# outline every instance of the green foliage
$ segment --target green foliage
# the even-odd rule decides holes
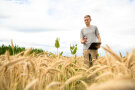
[[[36,54],[44,52],[42,49],[32,49],[31,53],[35,53]]]
[[[63,50],[60,54],[61,57],[63,54]]]
[[[70,50],[72,55],[75,55],[77,51],[77,44],[72,46],[70,44]]]
[[[9,45],[10,46],[5,46],[4,43],[1,47],[0,45],[0,55],[5,53],[6,51],[7,50],[8,50],[10,55],[13,55],[13,50],[11,46]],[[25,51],[25,48],[23,47],[14,46],[14,53],[16,54],[20,52]]]
[[[6,50],[8,50],[10,55],[13,55],[13,50],[11,46],[9,45],[10,46],[5,46],[4,43],[1,47],[0,45],[0,55],[5,54]],[[23,47],[20,47],[15,45],[14,48],[14,54],[18,54],[17,53],[27,50]],[[41,53],[44,51],[41,49],[32,49],[31,53],[35,52],[34,53],[36,54]]]
[[[56,38],[55,43],[55,47],[58,49],[60,47],[59,38]]]

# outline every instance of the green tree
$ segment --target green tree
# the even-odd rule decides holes
[[[25,47],[20,47],[15,45],[14,48],[15,49],[13,49],[11,45],[5,46],[4,43],[1,47],[0,45],[0,55],[5,54],[5,53],[8,49],[10,55],[13,55],[26,50]],[[40,54],[38,53],[43,53],[45,51],[41,49],[32,49],[31,53]],[[14,54],[13,52],[14,51]]]

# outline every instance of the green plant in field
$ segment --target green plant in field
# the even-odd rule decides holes
[[[63,50],[60,54],[61,57],[63,54]]]
[[[61,39],[57,38],[56,38],[55,42],[55,46],[57,49],[57,56],[58,54],[58,49],[60,46],[59,40]]]
[[[72,55],[75,56],[75,64],[77,62],[76,59],[77,46],[77,44],[76,44],[72,46],[70,44],[70,50]]]
[[[76,55],[77,49],[77,44],[76,44],[72,46],[70,44],[70,50],[72,55]]]

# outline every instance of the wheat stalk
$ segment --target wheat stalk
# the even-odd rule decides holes
[[[108,68],[108,66],[104,66],[100,68],[99,68],[87,76],[87,78],[89,78],[95,74],[99,71],[103,70],[107,68]]]
[[[100,67],[100,65],[97,65],[93,66],[86,71],[86,73],[90,72],[92,70]]]
[[[80,68],[77,70],[81,70],[86,71],[88,70],[84,68]]]
[[[132,50],[132,51],[129,55],[127,59],[127,64],[128,68],[130,68],[130,64],[132,61],[134,56],[135,50]]]
[[[108,76],[112,76],[113,78],[114,74],[111,72],[106,72],[100,75],[101,76],[96,77],[96,81],[97,80],[104,78]]]
[[[103,83],[98,85],[98,84],[93,87],[88,88],[87,90],[134,90],[135,88],[135,84],[132,82],[128,80],[118,80],[120,81],[116,80],[110,80],[110,81]]]
[[[118,62],[115,63],[120,67],[121,65],[122,67],[122,71],[126,72],[124,73],[127,74],[128,73],[128,69],[125,65],[125,64]]]
[[[5,53],[8,61],[10,61],[9,52],[10,51],[6,50],[6,53]]]
[[[13,40],[11,40],[11,45],[13,52],[13,56],[14,54],[14,47]]]
[[[27,56],[32,50],[32,48],[27,49],[24,53],[24,56]]]
[[[0,71],[5,67],[5,70],[7,70],[7,68],[13,65],[25,60],[25,58],[19,58],[19,59],[12,61],[4,65],[3,66]]]
[[[77,75],[72,77],[65,81],[67,82],[63,83],[65,84],[61,86],[61,90],[63,88],[70,83],[81,79],[84,77],[81,73],[80,75]]]
[[[66,61],[64,60],[59,60],[61,61],[57,61],[51,66],[54,67],[55,67],[59,65],[64,62]]]
[[[102,48],[108,52],[115,58],[119,61],[121,62],[122,60],[123,59],[116,54],[110,49],[106,48],[102,46]]]
[[[32,69],[35,74],[36,71],[35,66],[32,60],[30,60],[31,66],[32,64]]]
[[[47,90],[53,86],[60,85],[61,85],[61,82],[51,82],[50,84],[46,86],[46,90]]]
[[[84,85],[86,89],[88,88],[88,84],[85,82],[81,80],[79,81]]]
[[[54,72],[52,71],[57,72],[62,72],[60,70],[52,68],[48,68],[47,71],[51,72],[50,71]]]
[[[24,90],[29,90],[37,81],[38,83],[38,79],[35,79],[28,84],[26,86]]]
[[[41,63],[40,66],[44,66],[47,67],[49,66],[45,63]]]
[[[25,52],[23,51],[15,55],[16,59],[17,58]]]

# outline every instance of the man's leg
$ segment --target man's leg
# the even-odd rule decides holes
[[[92,57],[90,53],[89,54],[89,61],[91,67],[92,65]]]
[[[90,50],[90,52],[92,60],[92,65],[97,58],[98,52],[97,50],[96,50]]]
[[[89,55],[88,50],[83,50],[84,63],[89,69],[90,64],[89,61]]]

